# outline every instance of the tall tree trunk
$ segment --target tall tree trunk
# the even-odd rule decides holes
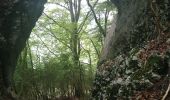
[[[136,91],[143,87],[141,84],[139,88],[138,87],[134,81],[136,78],[133,77],[138,77],[139,85],[142,80],[137,76],[145,76],[149,71],[147,70],[154,71],[149,69],[144,69],[148,66],[152,66],[152,61],[149,62],[147,57],[142,56],[144,60],[143,66],[139,64],[138,60],[131,59],[132,53],[139,50],[135,48],[140,48],[144,47],[147,43],[147,41],[154,40],[154,41],[148,42],[153,44],[156,40],[159,45],[155,50],[160,51],[156,49],[158,49],[162,43],[166,44],[166,49],[169,47],[168,42],[160,42],[162,37],[165,36],[163,41],[166,41],[165,37],[170,38],[170,1],[168,0],[110,0],[117,6],[118,12],[115,31],[112,33],[111,38],[108,43],[105,43],[104,50],[100,59],[100,63],[98,67],[98,71],[97,71],[94,84],[94,88],[92,92],[92,96],[97,100],[103,100],[130,99],[130,97],[136,88]],[[145,53],[151,55],[147,48],[152,45],[149,45],[143,50],[144,52],[142,55],[148,56]],[[158,64],[161,65],[157,67],[165,66],[169,68],[166,61],[160,64],[161,60]],[[131,72],[127,69],[131,66],[133,66]],[[163,74],[168,74],[165,68]],[[151,81],[153,88],[155,83]],[[157,65],[157,62],[153,63]],[[155,68],[154,66],[150,69]],[[153,93],[152,96],[156,94]],[[138,96],[143,96],[142,94]],[[148,85],[148,83],[144,82],[145,83]],[[144,89],[146,89],[147,85]],[[154,96],[157,100],[156,96]],[[159,74],[162,78],[163,77]],[[160,71],[160,69],[157,70]],[[148,95],[148,98],[150,99]],[[153,49],[155,48],[150,48]],[[150,83],[150,79],[149,80]]]
[[[75,77],[76,82],[75,82],[74,86],[75,96],[79,98],[85,93],[82,92],[84,92],[82,88],[82,71],[80,63],[80,54],[81,50],[80,45],[80,34],[79,36],[80,32],[79,34],[80,30],[78,28],[78,24],[80,15],[81,7],[81,0],[69,0],[69,10],[71,18],[71,22],[73,27],[73,30],[72,28],[70,35],[71,33],[70,44],[71,50],[73,62],[74,69],[76,69],[73,71],[77,72],[72,76]]]
[[[2,96],[11,96],[11,98],[13,97],[12,93],[13,89],[13,76],[18,57],[22,50],[25,46],[26,40],[28,39],[31,32],[36,22],[40,16],[42,12],[44,7],[44,2],[45,4],[46,0],[1,0],[0,3],[0,79],[1,83],[0,94]]]
[[[135,0],[130,1],[128,0],[110,0],[117,6],[118,10],[117,22],[116,23],[115,36],[114,36],[110,46],[111,46],[112,50],[108,51],[111,53],[108,53],[107,58],[113,58],[118,55],[118,54],[127,52],[128,51],[132,48],[136,46],[141,46],[141,44],[147,40],[152,39],[157,36],[160,32],[161,29],[164,33],[165,32],[169,31],[169,8],[169,1],[167,0],[160,0],[162,1],[154,0],[143,0],[139,1]]]

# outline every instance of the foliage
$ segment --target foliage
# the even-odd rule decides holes
[[[90,91],[92,87],[92,83],[96,69],[96,64],[100,56],[100,51],[103,41],[100,41],[105,37],[102,37],[99,31],[95,26],[93,16],[87,6],[83,3],[79,4],[80,0],[68,1],[70,0],[49,0],[47,4],[45,5],[45,9],[43,14],[37,23],[35,28],[33,30],[29,40],[25,48],[19,58],[15,75],[15,86],[21,100],[46,100],[46,98],[51,98],[55,99],[57,98],[64,97],[81,96],[78,98],[84,98],[88,99],[90,96]],[[106,13],[99,8],[103,6],[107,7],[104,2],[102,3],[98,3],[92,7],[97,8],[98,15]],[[107,26],[101,21],[101,26]],[[111,19],[107,19],[109,23]],[[81,7],[76,9],[80,5]]]

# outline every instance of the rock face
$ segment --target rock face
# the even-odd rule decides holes
[[[25,46],[26,41],[28,38],[36,22],[42,13],[46,0],[1,0],[0,3],[0,93],[1,97],[6,94],[13,94],[11,93],[10,93],[13,86],[12,85],[12,79],[15,68],[17,61],[19,55],[22,50]]]
[[[93,99],[98,100],[121,100],[132,99],[136,100],[136,98],[140,100],[147,99],[161,99],[164,94],[169,83],[170,67],[169,63],[170,59],[170,46],[169,42],[170,34],[170,1],[168,0],[110,0],[118,7],[118,12],[116,26],[114,34],[111,43],[104,43],[106,44],[110,44],[104,47],[110,47],[110,48],[107,54],[100,57],[103,57],[97,71],[96,76],[94,83],[94,87],[92,91],[92,95]]]

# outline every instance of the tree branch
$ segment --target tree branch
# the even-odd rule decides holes
[[[89,10],[86,15],[83,21],[79,26],[78,29],[78,33],[80,33],[82,29],[85,24],[86,21],[91,13],[91,10]],[[94,3],[93,7],[93,9],[96,5],[98,1],[98,0]]]
[[[51,51],[47,45],[46,46],[46,42],[45,44],[44,42],[38,34],[34,33],[40,40],[43,44],[48,50],[50,53],[57,57],[58,57],[58,55]]]
[[[67,10],[69,10],[67,7],[59,3],[55,2],[47,2],[47,4],[54,4],[59,6]]]
[[[69,32],[72,32],[70,30],[66,28],[59,24],[59,23],[49,16],[44,12],[43,13],[46,17],[50,19],[56,24],[60,27],[64,29]]]
[[[166,91],[166,92],[161,100],[165,100],[168,94],[169,94],[170,88],[170,83]]]
[[[105,37],[106,36],[105,32],[97,18],[96,14],[93,7],[92,6],[89,1],[90,0],[86,0],[88,5],[90,8],[92,12],[96,23],[99,28],[100,33]]]

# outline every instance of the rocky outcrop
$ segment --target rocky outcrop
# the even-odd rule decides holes
[[[169,13],[170,6],[170,2],[167,0],[139,0],[141,1],[135,0],[111,0],[116,5],[118,9],[118,13],[116,27],[112,43],[109,43],[111,48],[108,54],[103,62],[98,67],[94,83],[94,87],[92,91],[92,95],[93,99],[98,100],[123,100],[132,99],[137,100],[135,99],[142,100],[146,99],[148,100],[161,99],[165,93],[166,90],[169,84],[170,67],[169,63],[170,59],[170,46],[169,42],[170,36],[170,11]]]
[[[96,74],[96,78],[93,91],[93,95],[96,100],[100,99],[105,100],[114,100],[118,99],[122,100],[127,99],[132,99],[136,100],[136,98],[140,98],[139,100],[143,100],[142,98],[149,99],[147,98],[158,99],[162,99],[161,98],[165,92],[169,82],[169,77],[170,73],[169,69],[170,67],[169,63],[170,59],[170,43],[167,42],[170,37],[170,34],[165,40],[161,40],[161,43],[157,40],[153,40],[149,42],[148,43],[148,44],[144,46],[146,48],[141,48],[139,49],[135,48],[130,51],[128,56],[123,54],[118,56],[114,59],[112,60],[108,60],[99,67],[97,72]]]
[[[44,6],[44,2],[45,4],[46,0],[1,0],[0,3],[0,85],[0,95],[8,94],[11,95],[12,83],[13,73],[14,73],[17,60],[20,53],[25,46],[26,41],[28,38],[36,22],[42,13]]]

